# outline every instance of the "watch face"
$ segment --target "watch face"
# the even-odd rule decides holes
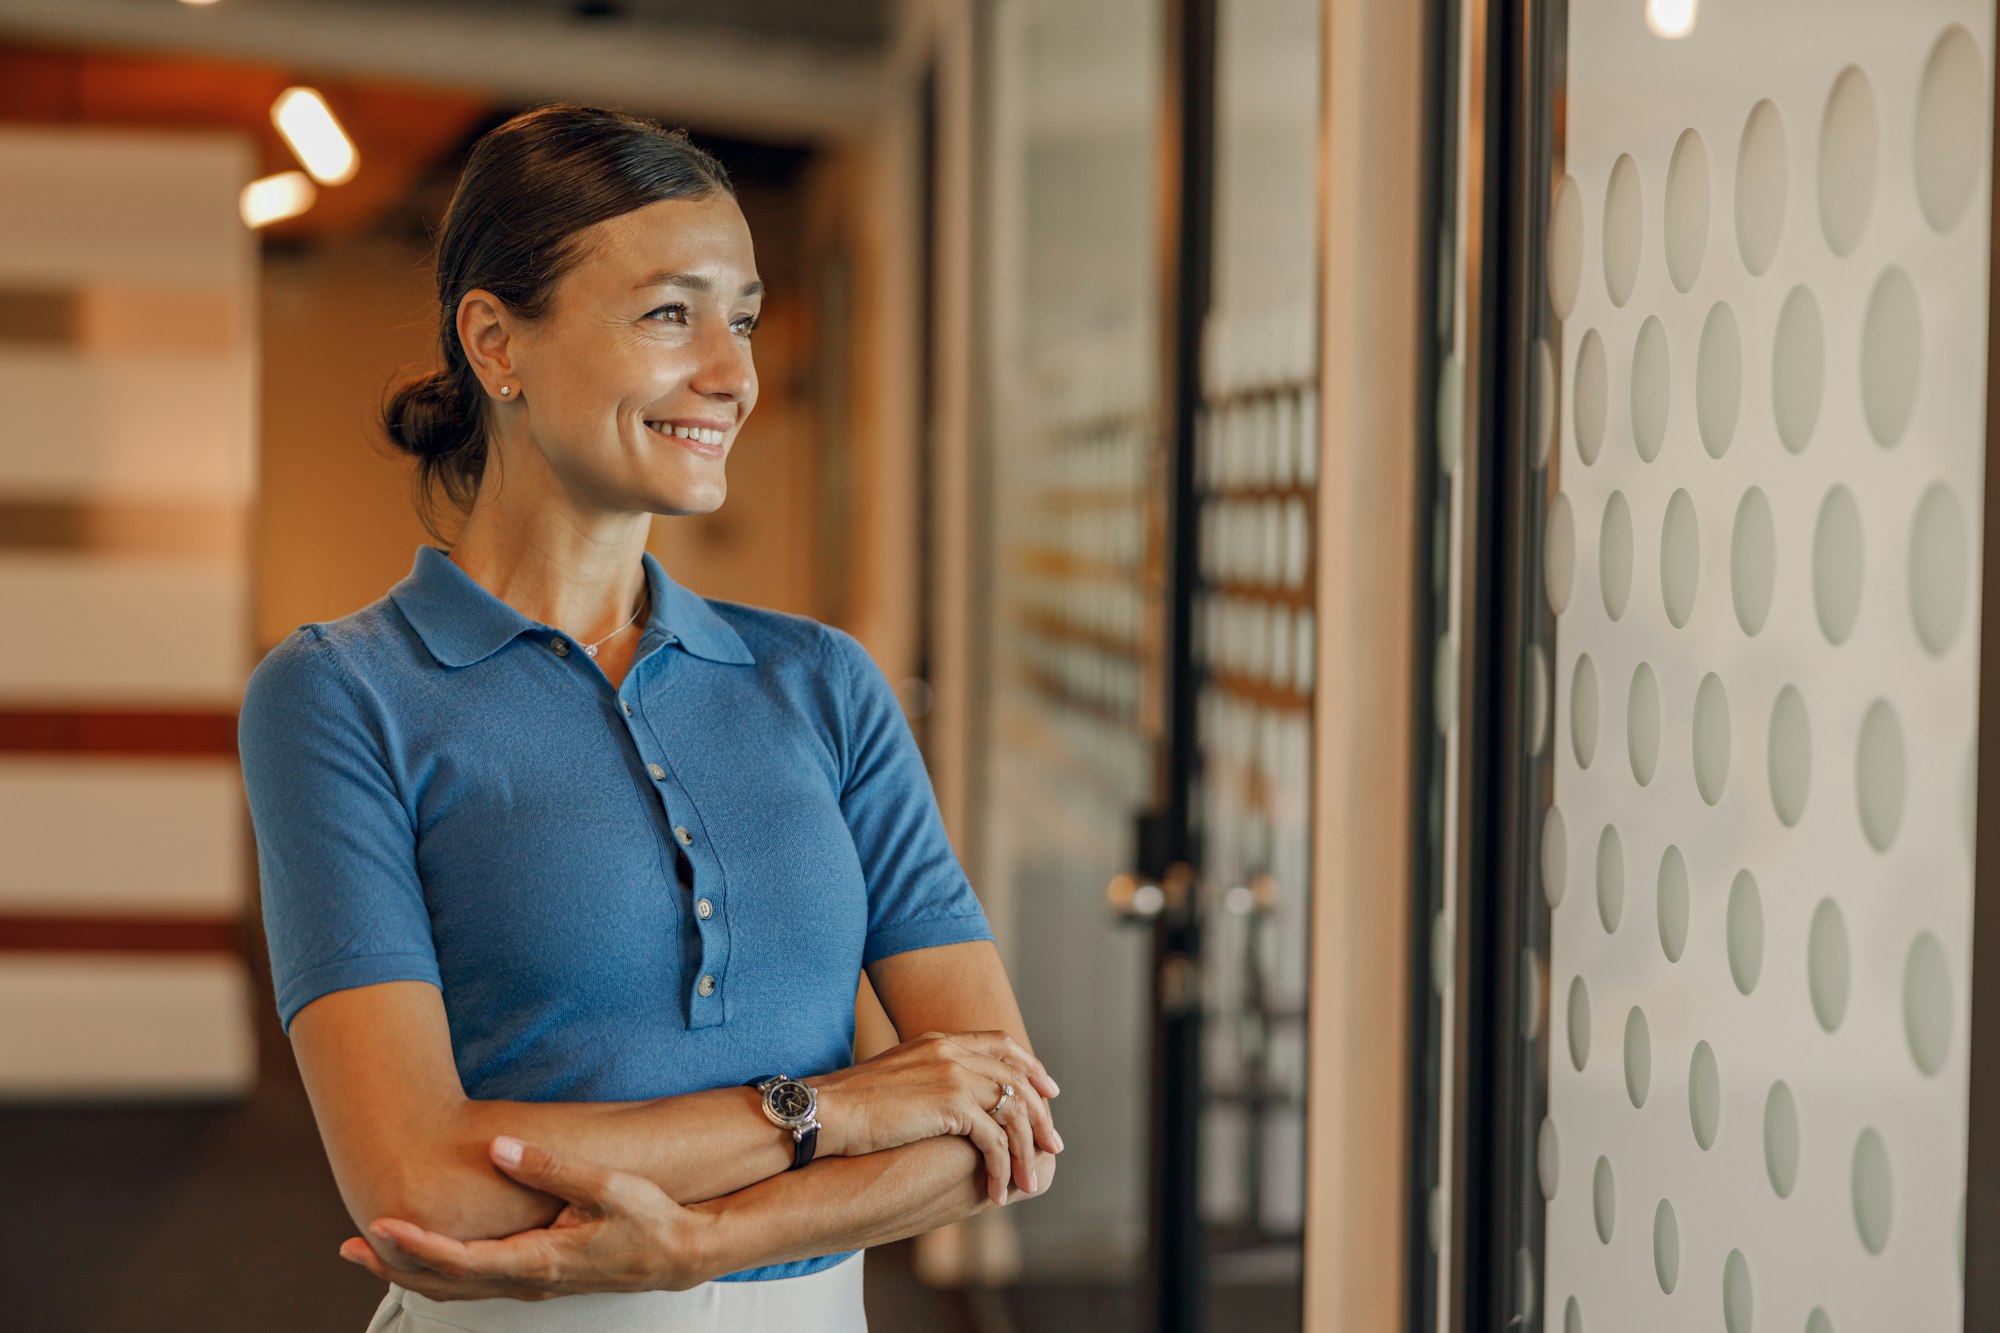
[[[768,1092],[768,1103],[774,1114],[787,1121],[802,1121],[812,1110],[815,1100],[812,1089],[797,1080],[787,1080],[774,1085]]]

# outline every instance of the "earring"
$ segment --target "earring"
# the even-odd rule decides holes
[[[507,397],[511,392],[511,386],[502,385],[500,389],[500,393],[502,397]]]

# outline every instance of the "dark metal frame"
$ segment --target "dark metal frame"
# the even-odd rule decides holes
[[[1442,1314],[1448,1330],[1498,1327],[1489,1316],[1497,1308],[1491,1245],[1493,1204],[1491,1135],[1480,1132],[1498,1110],[1491,1061],[1498,1031],[1493,1008],[1492,904],[1483,879],[1493,857],[1494,809],[1481,798],[1496,778],[1494,719],[1504,696],[1495,689],[1495,572],[1483,556],[1495,542],[1496,461],[1504,457],[1502,374],[1493,354],[1502,344],[1502,281],[1508,255],[1502,212],[1508,94],[1507,9],[1484,0],[1466,0],[1461,60],[1469,70],[1469,107],[1461,108],[1460,123],[1480,135],[1477,144],[1460,144],[1468,182],[1458,223],[1464,256],[1466,382],[1460,419],[1465,424],[1460,462],[1463,539],[1457,576],[1460,582],[1457,787],[1463,795],[1456,812],[1459,853],[1450,889],[1455,905],[1452,1050],[1441,1054],[1453,1064],[1451,1265],[1444,1277],[1448,1299]]]
[[[1432,132],[1434,211],[1449,197],[1465,206],[1454,218],[1463,261],[1465,370],[1460,457],[1461,549],[1454,573],[1460,585],[1456,834],[1459,851],[1446,889],[1455,909],[1450,1049],[1437,1052],[1452,1068],[1452,1102],[1439,1105],[1424,1062],[1428,1044],[1413,1051],[1410,1084],[1421,1134],[1449,1126],[1451,1266],[1431,1279],[1423,1210],[1416,1210],[1409,1237],[1411,1313],[1416,1328],[1460,1331],[1523,1326],[1515,1252],[1539,1232],[1542,1203],[1532,1171],[1532,1146],[1545,1086],[1545,1043],[1518,1044],[1524,948],[1546,949],[1547,925],[1534,890],[1534,835],[1522,813],[1545,792],[1523,740],[1529,687],[1521,644],[1549,641],[1548,615],[1535,596],[1539,554],[1533,539],[1545,484],[1530,465],[1529,351],[1548,320],[1537,236],[1547,197],[1544,109],[1550,106],[1551,49],[1542,36],[1546,10],[1560,1],[1439,0],[1433,8],[1433,109],[1450,108]],[[1433,1028],[1428,904],[1420,895],[1412,918],[1412,1030],[1427,1033]],[[1434,687],[1416,694],[1416,754],[1434,757]],[[1449,611],[1434,605],[1419,620],[1418,662],[1426,664]],[[1429,1145],[1418,1139],[1409,1160],[1412,1199],[1424,1199]],[[1419,829],[1415,862],[1427,885],[1431,848]],[[1418,772],[1415,809],[1427,808],[1430,763]],[[1435,495],[1436,464],[1428,464],[1424,493]],[[1427,355],[1426,384],[1436,385],[1437,359]],[[1467,176],[1462,201],[1455,191],[1461,159]],[[1478,140],[1458,142],[1460,127]]]
[[[1170,883],[1176,866],[1199,866],[1192,800],[1200,764],[1193,617],[1198,568],[1195,426],[1201,406],[1200,338],[1210,303],[1212,259],[1217,0],[1175,0],[1167,6],[1165,134],[1170,137],[1161,187],[1168,337],[1165,377],[1171,488],[1167,519],[1168,726],[1162,811],[1155,838],[1141,838],[1141,869]],[[1203,1323],[1205,1274],[1199,1203],[1199,1134],[1202,1093],[1200,1003],[1193,977],[1201,949],[1197,893],[1172,893],[1154,928],[1154,1109],[1148,1269],[1149,1326],[1163,1333],[1193,1333]]]
[[[1419,393],[1414,537],[1409,556],[1418,572],[1413,584],[1421,592],[1412,616],[1410,655],[1413,673],[1409,741],[1412,760],[1407,808],[1416,814],[1408,832],[1409,882],[1406,1103],[1411,1112],[1406,1161],[1405,1288],[1406,1326],[1414,1333],[1437,1333],[1439,1322],[1426,1204],[1443,1120],[1438,1072],[1443,1053],[1428,941],[1433,908],[1429,887],[1440,870],[1430,831],[1430,792],[1442,755],[1432,711],[1435,685],[1433,649],[1448,614],[1431,592],[1434,528],[1441,487],[1435,447],[1437,428],[1435,388],[1444,359],[1439,350],[1435,314],[1444,291],[1438,264],[1447,207],[1455,203],[1457,0],[1427,0],[1426,13],[1424,168],[1420,216],[1426,221],[1419,295],[1423,314],[1417,356]]]
[[[1492,591],[1496,648],[1489,700],[1497,736],[1488,771],[1492,832],[1493,909],[1486,946],[1492,981],[1483,1002],[1493,1021],[1484,1036],[1495,1053],[1484,1117],[1469,1123],[1484,1127],[1489,1230],[1486,1239],[1487,1327],[1535,1326],[1537,1263],[1524,1274],[1515,1256],[1542,1255],[1545,1207],[1536,1173],[1536,1139],[1547,1102],[1548,1050],[1545,1021],[1533,1038],[1525,1038],[1522,1007],[1529,986],[1543,1015],[1551,920],[1537,888],[1541,811],[1551,797],[1552,766],[1530,753],[1527,645],[1542,645],[1551,663],[1556,619],[1541,595],[1541,528],[1560,454],[1541,472],[1534,465],[1532,357],[1540,340],[1559,332],[1547,295],[1543,234],[1564,133],[1559,117],[1565,73],[1566,0],[1519,0],[1507,10],[1498,38],[1500,131],[1494,175],[1500,197],[1494,254],[1504,257],[1504,293],[1496,307],[1493,334],[1505,351],[1493,404],[1496,498],[1491,549],[1499,569]]]
[[[1976,816],[1968,1053],[1969,1062],[1968,1153],[1963,1235],[1964,1327],[1969,1333],[2000,1328],[2000,1133],[1993,1128],[2000,1125],[2000,801],[2000,678],[2000,543],[1993,538],[1994,516],[2000,513],[2000,467],[1996,467],[1996,444],[2000,444],[2000,232],[1989,220],[1988,329],[1986,372],[1986,448],[1978,690],[1977,791],[1983,795]],[[1990,195],[2000,175],[2000,124],[1989,124],[1990,170],[1986,187]]]

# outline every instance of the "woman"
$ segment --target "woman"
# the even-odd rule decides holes
[[[986,921],[946,840],[920,757],[886,680],[852,637],[811,620],[699,597],[671,580],[645,546],[653,515],[710,513],[724,501],[726,459],[757,398],[750,342],[762,297],[749,233],[722,167],[678,133],[620,113],[558,104],[517,116],[476,143],[449,210],[436,253],[443,369],[400,388],[384,410],[388,434],[467,515],[455,546],[421,546],[409,575],[360,612],[296,629],[252,673],[239,724],[277,999],[345,1205],[366,1234],[341,1252],[392,1281],[373,1330],[471,1330],[863,1328],[860,1249],[1048,1188],[1059,1143],[1045,1100],[1058,1090],[1033,1056]],[[853,996],[864,967],[904,1043],[852,1066]]]

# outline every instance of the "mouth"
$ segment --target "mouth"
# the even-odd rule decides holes
[[[721,457],[724,453],[724,442],[729,434],[726,430],[705,426],[673,423],[665,421],[649,421],[644,423],[648,430],[658,435],[676,440],[692,451],[707,457]]]

